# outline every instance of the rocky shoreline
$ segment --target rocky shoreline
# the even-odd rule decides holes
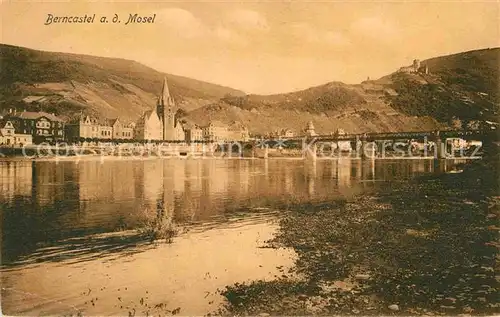
[[[499,278],[495,273],[499,268],[498,247],[498,225],[500,197],[498,193],[498,154],[464,166],[464,173],[422,177],[407,183],[387,183],[384,189],[372,196],[362,196],[350,201],[338,201],[304,205],[286,206],[289,211],[281,220],[279,234],[267,244],[273,248],[291,248],[299,255],[294,268],[271,281],[256,281],[228,286],[221,294],[227,298],[227,305],[216,313],[231,315],[445,315],[473,314],[492,315],[500,312],[498,298]]]

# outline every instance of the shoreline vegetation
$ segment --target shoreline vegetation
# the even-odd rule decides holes
[[[227,299],[227,304],[214,314],[221,315],[426,315],[494,315],[500,312],[498,299],[499,279],[495,274],[499,268],[498,248],[500,204],[498,181],[499,154],[497,148],[486,154],[484,159],[465,164],[463,173],[423,176],[406,183],[389,183],[375,195],[361,196],[349,201],[345,200],[289,206],[279,222],[280,228],[275,238],[267,242],[267,248],[291,248],[298,254],[294,268],[273,280],[260,280],[230,285],[220,293]]]
[[[167,243],[172,243],[174,237],[179,233],[179,229],[175,224],[172,216],[165,213],[164,207],[160,204],[156,207],[156,211],[144,210],[141,216],[141,220],[140,225],[137,231],[139,235],[147,239],[152,243],[154,242],[163,241]]]

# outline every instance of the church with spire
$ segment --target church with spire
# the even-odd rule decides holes
[[[176,114],[179,109],[170,93],[168,85],[167,79],[165,76],[163,83],[161,94],[158,96],[157,101],[156,109],[147,111],[143,115],[136,124],[136,139],[142,140],[163,141],[185,141],[185,136],[182,126],[177,119]]]

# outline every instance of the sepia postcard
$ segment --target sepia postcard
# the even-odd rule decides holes
[[[499,290],[500,276],[500,171],[500,3],[496,1],[225,1],[199,0],[180,1],[0,0],[0,315],[11,316],[423,316],[491,316],[500,314]]]

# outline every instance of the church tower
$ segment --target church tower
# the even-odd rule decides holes
[[[175,114],[177,110],[176,106],[173,99],[170,94],[166,76],[164,79],[161,95],[158,97],[157,106],[157,113],[159,118],[162,123],[163,133],[163,140],[174,140],[175,136],[175,128],[176,122]]]

